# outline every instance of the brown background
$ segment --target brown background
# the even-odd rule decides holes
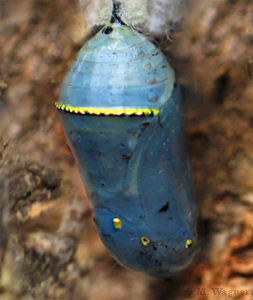
[[[227,299],[230,290],[235,299],[252,299],[253,295],[253,90],[252,80],[253,70],[253,0],[203,0],[194,5],[187,18],[184,29],[170,35],[173,42],[161,43],[160,47],[172,58],[171,63],[178,71],[179,79],[183,86],[188,143],[196,179],[196,186],[200,210],[199,232],[202,251],[198,264],[194,265],[191,271],[172,279],[160,280],[132,272],[118,265],[110,256],[98,238],[92,220],[92,213],[80,180],[76,164],[67,146],[54,104],[59,94],[60,84],[75,54],[84,42],[84,32],[87,40],[92,34],[79,16],[77,4],[69,0],[17,0],[7,1],[3,0],[0,4],[1,13],[0,30],[0,195],[1,230],[0,241],[1,268],[0,299],[19,299],[26,300],[39,299],[122,300]],[[212,288],[223,288],[227,295],[215,295]],[[250,290],[249,295],[243,295],[241,290]]]

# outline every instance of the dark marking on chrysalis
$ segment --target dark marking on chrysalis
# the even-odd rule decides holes
[[[146,126],[150,125],[150,122],[149,121],[144,121],[146,122],[142,122],[143,127],[144,126]]]
[[[162,213],[167,211],[169,208],[169,202],[167,202],[158,212],[158,213]]]
[[[122,159],[130,159],[131,157],[131,155],[129,154],[123,154],[122,157]]]
[[[108,26],[103,29],[103,33],[108,35],[109,34],[113,31],[113,28],[110,26]]]
[[[155,251],[158,249],[157,246],[154,245],[152,246],[154,250]]]
[[[159,54],[160,53],[159,49],[158,51],[152,54],[152,56],[155,56]]]
[[[103,236],[107,237],[111,237],[111,235],[109,234],[101,233]]]

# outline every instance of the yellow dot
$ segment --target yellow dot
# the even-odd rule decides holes
[[[114,228],[117,229],[121,229],[122,227],[122,221],[118,218],[114,218],[113,220]]]
[[[150,241],[147,237],[143,236],[142,238],[141,236],[141,240],[144,246],[147,246],[150,242]]]
[[[153,85],[156,83],[156,79],[154,78],[150,79],[147,81],[148,84]]]
[[[193,243],[192,240],[188,239],[186,242],[185,246],[186,248],[190,248],[191,247]]]

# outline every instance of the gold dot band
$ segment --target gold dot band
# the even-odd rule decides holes
[[[57,101],[55,104],[56,108],[60,110],[66,111],[71,113],[80,114],[102,115],[114,115],[118,116],[123,115],[139,115],[137,116],[144,115],[152,115],[150,114],[156,115],[159,113],[159,109],[149,108],[101,108],[81,107],[73,107],[63,104],[62,104]]]

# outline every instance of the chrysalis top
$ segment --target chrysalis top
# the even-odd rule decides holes
[[[86,43],[78,53],[69,70],[63,82],[60,97],[56,104],[58,108],[67,110],[78,113],[83,113],[87,112],[95,113],[97,112],[109,114],[116,109],[116,114],[126,113],[129,114],[134,113],[139,114],[138,111],[146,114],[152,112],[156,114],[168,99],[170,98],[175,80],[175,73],[160,50],[143,35],[130,27],[116,23],[110,23],[105,27],[92,39]]]

